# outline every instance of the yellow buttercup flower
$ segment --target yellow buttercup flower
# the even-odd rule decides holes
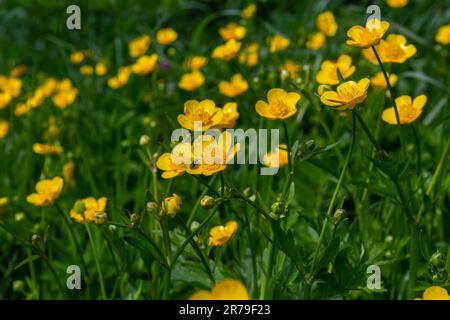
[[[355,66],[352,65],[352,60],[350,56],[346,55],[342,55],[335,61],[327,60],[322,63],[321,68],[316,77],[316,81],[321,84],[334,85],[339,84],[338,70],[337,72],[338,68],[344,80],[350,77],[355,71]]]
[[[381,61],[384,63],[404,63],[408,59],[415,55],[416,49],[414,45],[410,44],[406,45],[407,41],[404,35],[390,34],[386,40],[382,40],[375,48],[376,49]],[[363,56],[367,59],[374,64],[378,64],[376,57],[372,49],[368,48],[363,50]]]
[[[27,66],[25,65],[19,65],[10,70],[10,76],[14,78],[17,78],[21,76],[26,72],[27,68]]]
[[[0,139],[2,139],[8,134],[9,130],[9,125],[8,121],[2,120],[0,120]]]
[[[250,297],[246,288],[240,281],[229,279],[224,279],[216,284],[211,293],[205,290],[201,290],[192,295],[189,299],[192,300],[249,300]]]
[[[162,45],[167,45],[172,43],[177,40],[178,35],[176,31],[174,29],[170,28],[164,28],[157,31],[156,38],[157,42]]]
[[[317,51],[318,50],[324,45],[325,41],[325,36],[324,34],[320,32],[317,32],[310,35],[306,44],[306,47],[309,49]]]
[[[162,205],[162,209],[165,214],[171,217],[173,217],[178,213],[179,213],[181,209],[182,201],[180,197],[176,194],[175,193],[170,197],[168,197],[163,200]]]
[[[249,19],[253,17],[257,9],[257,8],[256,4],[252,3],[251,3],[241,11],[241,18],[245,19]]]
[[[338,26],[335,20],[335,18],[332,12],[331,11],[327,11],[322,13],[317,17],[316,21],[316,25],[319,30],[324,34],[329,37],[331,37],[335,36]]]
[[[376,88],[381,90],[385,90],[387,88],[387,84],[383,74],[382,72],[378,72],[376,75],[371,78],[371,85]],[[398,76],[394,74],[390,74],[389,76],[388,74],[389,80],[389,84],[392,86],[390,87],[394,87],[398,79]]]
[[[345,42],[349,45],[357,47],[366,48],[373,46],[378,44],[388,29],[390,25],[387,21],[381,21],[377,19],[371,19],[367,21],[367,22],[365,27],[359,25],[351,27],[347,32],[348,40]]]
[[[235,57],[238,52],[239,52],[241,45],[242,44],[234,39],[230,39],[226,43],[215,48],[212,53],[212,58],[222,60],[229,60]]]
[[[92,75],[94,72],[94,67],[90,65],[84,65],[80,67],[80,73],[87,76]]]
[[[104,76],[107,72],[108,70],[106,64],[102,62],[97,62],[95,66],[95,74],[98,76]]]
[[[214,101],[208,99],[200,101],[194,100],[190,100],[184,103],[184,114],[178,115],[177,119],[180,125],[184,128],[192,131],[196,130],[205,131],[212,127],[217,125],[221,122],[223,118],[223,114],[221,109],[216,106]]]
[[[239,55],[239,63],[241,64],[245,64],[249,67],[252,67],[258,64],[259,58],[259,44],[255,42],[253,42],[246,46],[243,50]]]
[[[276,150],[268,153],[264,155],[263,160],[264,165],[271,168],[278,168],[284,166],[288,164],[289,158],[286,144],[282,144],[278,146]]]
[[[222,109],[223,117],[222,122],[214,127],[217,128],[232,128],[235,126],[236,122],[239,117],[239,114],[237,110],[237,103],[231,102],[229,102],[224,105]]]
[[[79,51],[77,51],[70,54],[70,60],[72,64],[79,64],[83,61],[85,57],[83,52]]]
[[[321,102],[327,106],[333,109],[338,110],[342,110],[353,109],[358,104],[363,102],[367,96],[367,90],[370,84],[370,80],[367,78],[362,78],[359,82],[351,81],[345,82],[339,85],[336,91],[327,91],[323,93],[320,97]]]
[[[233,39],[236,40],[240,40],[244,38],[246,33],[246,28],[233,22],[232,22],[223,27],[222,26],[219,30],[219,34],[225,41]]]
[[[6,108],[8,106],[12,99],[12,96],[9,94],[5,92],[0,92],[0,109]]]
[[[388,5],[393,8],[401,8],[407,5],[408,4],[408,0],[385,0]]]
[[[109,87],[113,89],[117,89],[123,87],[128,81],[131,73],[131,69],[130,65],[125,67],[120,67],[116,76],[115,77],[109,78],[107,82]]]
[[[421,95],[415,98],[414,100],[409,96],[404,95],[396,98],[395,100],[397,107],[399,116],[400,124],[408,124],[413,122],[420,116],[427,101],[427,97],[425,95]],[[383,111],[382,115],[382,119],[386,122],[390,124],[398,124],[396,116],[394,106]]]
[[[301,96],[293,91],[288,93],[284,90],[279,88],[275,88],[268,91],[267,98],[268,102],[260,100],[256,103],[256,112],[261,116],[270,120],[285,120],[293,115],[297,112],[296,103],[300,100]]]
[[[201,69],[207,64],[208,60],[206,57],[202,56],[195,56],[188,58],[185,64],[187,68],[191,70],[192,71],[200,70]]]
[[[273,36],[268,38],[268,42],[269,48],[270,53],[272,53],[285,50],[289,45],[290,43],[289,39],[286,38],[279,34],[277,34]]]
[[[64,179],[69,185],[70,186],[74,187],[76,185],[75,172],[75,166],[74,162],[71,161],[63,165],[62,172],[62,174]]]
[[[132,72],[138,75],[145,76],[153,72],[156,66],[158,58],[158,55],[155,53],[149,56],[147,55],[140,56],[137,60],[131,67]]]
[[[145,54],[151,42],[151,40],[150,36],[146,35],[142,35],[142,36],[136,38],[131,41],[128,45],[129,55],[134,58],[138,57]]]
[[[206,176],[209,176],[213,174],[226,169],[228,164],[234,157],[239,150],[240,144],[238,143],[233,146],[233,137],[228,131],[224,131],[217,140],[213,136],[205,135],[198,136],[194,141],[192,145],[192,150],[194,157],[192,164],[185,170],[190,174],[202,174]]]
[[[44,84],[39,87],[40,91],[41,90],[44,97],[48,97],[53,93],[56,88],[58,83],[56,79],[52,78],[49,78],[45,80]]]
[[[444,288],[437,286],[431,286],[424,291],[422,298],[417,298],[414,300],[450,300],[450,297],[447,290]]]
[[[35,143],[33,146],[33,150],[36,154],[43,155],[57,155],[62,153],[63,152],[63,148],[62,147],[57,145],[47,144]]]
[[[220,93],[230,98],[235,97],[243,93],[248,90],[248,82],[243,78],[241,74],[236,74],[231,77],[231,78],[229,82],[225,81],[220,81],[219,84],[219,89]]]
[[[200,71],[192,71],[194,72],[183,74],[178,84],[178,86],[182,89],[187,91],[191,91],[195,90],[204,84],[205,80],[205,79],[203,75]]]
[[[48,206],[52,204],[59,196],[63,188],[64,182],[61,177],[54,177],[56,178],[46,180],[42,180],[37,183],[35,187],[36,193],[31,194],[26,198],[27,202],[33,205],[41,207]]]
[[[87,197],[89,198],[82,199],[76,202],[74,206],[70,212],[70,217],[74,219],[77,222],[82,223],[86,221],[97,222],[96,217],[99,213],[103,213],[106,209],[107,202],[107,198],[103,197],[96,199],[93,197]]]
[[[441,44],[446,45],[450,44],[450,24],[446,24],[448,25],[444,25],[439,28],[435,36],[435,41]]]
[[[164,171],[161,176],[165,179],[170,179],[183,174],[186,170],[187,166],[191,164],[193,157],[190,143],[180,143],[174,147],[171,153],[165,153],[160,156],[157,161],[156,165],[158,169]]]
[[[69,105],[73,103],[77,95],[78,91],[76,88],[70,88],[70,89],[58,91],[52,98],[52,101],[55,106],[59,108],[64,108]]]
[[[12,97],[16,97],[20,94],[22,86],[22,80],[17,78],[12,77],[8,77],[1,75],[0,76],[0,92],[4,92]]]
[[[209,233],[209,237],[208,244],[211,246],[222,246],[224,245],[231,240],[235,233],[236,233],[238,226],[237,222],[233,220],[229,220],[223,227],[222,225],[213,227],[210,231]]]
[[[0,197],[0,215],[4,213],[5,212],[5,208],[8,203],[9,203],[9,199],[6,197]]]
[[[299,72],[301,68],[302,67],[291,60],[286,60],[283,66],[281,66],[281,70],[283,71],[283,70],[287,72],[292,80],[294,80],[298,78],[298,70]]]

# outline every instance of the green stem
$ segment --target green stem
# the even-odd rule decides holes
[[[356,109],[352,111],[352,112],[361,125],[361,126],[369,139],[374,147],[375,147],[377,151],[382,151],[382,149],[375,138],[366,124],[364,120],[357,110]]]
[[[283,126],[284,130],[284,132],[286,140],[288,156],[288,160],[289,170],[291,172],[293,172],[292,156],[291,152],[291,148],[289,138],[288,129],[286,123],[286,121],[282,121]]]
[[[268,292],[268,283],[272,276],[273,267],[275,258],[275,247],[276,247],[271,241],[269,244],[269,258],[267,272],[263,277],[261,284],[260,293],[260,300],[264,300],[265,299]],[[273,233],[272,231],[272,235],[273,237]]]
[[[353,150],[355,142],[356,128],[356,121],[355,117],[357,113],[353,112],[352,127],[352,138],[349,150],[348,151],[338,182],[336,186],[326,214],[324,222],[322,227],[317,245],[315,251],[312,265],[311,270],[311,277],[308,282],[311,284],[313,279],[321,245],[322,244],[327,225],[340,189],[345,175],[347,170],[348,166]]]
[[[407,291],[409,300],[415,298],[415,294],[414,291],[417,279],[417,275],[419,256],[419,227],[416,223],[412,222],[410,226],[411,230],[411,236],[409,266],[409,277]]]
[[[94,244],[94,240],[91,233],[89,225],[88,226],[89,222],[86,221],[84,224],[87,232],[93,253],[94,258],[97,270],[100,285],[101,295],[103,300],[106,300],[107,298],[105,287],[98,257],[96,249]]]

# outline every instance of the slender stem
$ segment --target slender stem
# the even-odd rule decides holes
[[[94,240],[91,233],[89,225],[88,226],[89,222],[85,222],[84,224],[87,232],[93,253],[94,258],[97,270],[100,286],[101,293],[102,299],[106,300],[107,298],[105,287],[99,261],[98,258],[97,252],[94,244]]]
[[[364,120],[357,110],[356,109],[352,111],[352,112],[358,121],[360,122],[361,126],[369,139],[377,151],[382,151],[382,149],[375,138],[366,124]]]
[[[321,245],[322,244],[326,228],[330,217],[341,186],[348,167],[349,162],[352,154],[355,142],[356,128],[356,121],[355,117],[357,113],[353,112],[352,125],[352,138],[349,150],[348,151],[338,182],[336,186],[326,214],[325,218],[320,234],[318,242],[316,246],[315,252],[311,269],[311,278],[309,282],[311,284],[313,279],[318,258]]]
[[[412,222],[410,225],[411,232],[411,236],[409,266],[409,275],[407,291],[409,300],[415,297],[414,289],[416,284],[417,278],[417,273],[419,257],[419,227],[416,223]]]
[[[55,271],[55,270],[52,265],[48,259],[44,259],[44,260],[56,282],[59,290],[64,297],[64,291],[63,286],[60,279]]]
[[[420,141],[417,133],[415,128],[413,124],[412,123],[410,127],[413,133],[415,143],[416,147],[417,161],[417,176],[420,176],[421,170],[421,154]]]
[[[84,260],[83,253],[83,252],[75,234],[75,233],[68,217],[61,208],[58,203],[55,203],[55,206],[62,217],[70,232],[72,239],[75,244],[77,252],[81,260],[83,267],[85,273],[86,271],[86,275],[88,279],[89,277],[89,270]]]
[[[263,278],[261,283],[260,294],[260,300],[264,300],[268,291],[268,282],[272,275],[275,253],[275,247],[276,247],[271,241],[269,244],[269,260],[268,264],[267,273],[263,275]]]
[[[187,223],[186,223],[188,227],[190,226],[200,205],[201,200],[211,188],[211,186],[214,182],[217,176],[218,175],[213,175],[208,185],[205,189],[201,195],[198,199],[188,218]]]
[[[288,158],[289,171],[292,172],[293,172],[292,156],[291,152],[291,148],[289,138],[288,129],[286,123],[286,121],[282,121],[287,146]]]

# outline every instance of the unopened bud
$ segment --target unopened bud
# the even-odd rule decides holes
[[[249,187],[248,187],[244,189],[243,194],[246,198],[251,198],[253,195],[254,194],[252,189]]]
[[[144,146],[148,144],[150,141],[150,137],[147,135],[142,135],[140,138],[139,142],[140,146]]]
[[[215,203],[215,199],[212,197],[208,195],[205,195],[201,200],[200,205],[201,203],[201,207],[205,209],[209,209],[213,207]]]
[[[157,203],[153,202],[148,202],[146,208],[148,213],[154,214],[158,213],[159,207]]]
[[[271,205],[271,209],[270,216],[275,219],[281,219],[285,217],[287,212],[287,208],[285,204],[283,202],[279,201],[276,202]]]
[[[196,230],[200,225],[200,223],[196,221],[193,221],[191,224],[190,229],[192,232]]]
[[[140,216],[138,214],[134,213],[132,214],[131,214],[130,218],[131,226],[134,227],[138,226],[140,221]]]
[[[97,224],[103,224],[107,222],[108,218],[107,213],[105,212],[97,212],[95,213],[94,222]]]
[[[14,282],[13,280],[12,288],[14,292],[22,291],[24,288],[24,282],[21,280],[15,280]]]
[[[336,223],[341,221],[342,220],[347,217],[347,212],[343,209],[337,209],[334,214],[334,218]]]
[[[20,222],[24,220],[25,218],[25,214],[23,212],[19,212],[15,214],[14,217],[16,222]]]
[[[37,234],[33,234],[31,238],[31,242],[33,246],[36,246],[40,239],[40,236]]]

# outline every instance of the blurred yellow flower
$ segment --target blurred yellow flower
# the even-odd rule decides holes
[[[279,34],[276,34],[276,35],[269,37],[268,40],[269,49],[270,53],[272,53],[285,50],[289,45],[290,43],[289,39],[286,38]]]
[[[2,139],[8,134],[9,130],[9,125],[8,121],[2,120],[0,120],[0,139]]]
[[[231,39],[226,42],[226,43],[215,48],[212,53],[212,58],[222,60],[230,60],[235,57],[238,52],[239,51],[241,46],[241,42],[239,42],[233,39]]]
[[[9,199],[6,197],[0,197],[0,215],[4,213],[6,205],[9,203]]]
[[[219,29],[219,33],[220,35],[225,41],[233,39],[236,40],[240,40],[244,38],[246,33],[246,28],[233,22],[229,22],[226,26]]]
[[[377,19],[371,19],[367,21],[367,22],[365,27],[358,25],[352,27],[347,31],[347,35],[349,39],[345,42],[349,45],[357,47],[366,48],[373,46],[378,44],[388,29],[390,25],[387,21],[381,21]]]
[[[69,186],[73,187],[76,185],[75,174],[75,166],[74,162],[71,161],[63,165],[62,172],[63,177],[67,184],[69,184]]]
[[[27,202],[33,205],[41,207],[48,206],[52,204],[59,196],[63,188],[64,182],[61,177],[54,177],[56,178],[46,180],[42,180],[37,183],[35,187],[36,193],[31,194],[26,198]]]
[[[136,38],[129,42],[128,46],[129,54],[131,57],[135,58],[145,54],[151,42],[151,37],[147,35],[143,35]]]
[[[191,164],[193,157],[191,150],[191,143],[180,143],[174,147],[170,153],[165,153],[161,155],[158,159],[156,163],[157,169],[164,171],[161,176],[165,179],[170,179],[182,175],[186,171],[187,165]]]
[[[189,299],[192,300],[250,300],[250,297],[246,288],[240,281],[229,279],[224,279],[216,284],[211,293],[205,290],[201,290],[192,295]]]
[[[335,20],[335,18],[332,12],[330,11],[326,11],[318,15],[316,20],[316,24],[318,29],[324,34],[329,37],[331,37],[335,36],[338,26]]]
[[[182,89],[187,91],[191,91],[195,90],[204,84],[205,80],[205,79],[203,75],[200,71],[192,71],[194,72],[183,74],[178,84],[178,86]]]
[[[410,44],[406,45],[407,41],[404,35],[390,34],[386,40],[382,40],[375,48],[376,49],[381,61],[384,63],[403,63],[410,58],[416,54],[416,49],[414,45]],[[363,50],[363,56],[367,59],[374,64],[378,64],[376,57],[372,49],[368,48]]]
[[[17,78],[12,77],[8,77],[1,75],[0,76],[0,92],[2,91],[6,93],[12,97],[16,97],[20,94],[22,86],[22,80]]]
[[[446,24],[448,25],[444,25],[439,28],[435,36],[435,41],[441,44],[446,45],[450,44],[450,24]]]
[[[181,209],[182,201],[180,197],[177,194],[173,193],[174,194],[170,197],[165,198],[162,203],[162,207],[163,213],[169,216],[169,217],[173,217],[178,213],[179,213]]]
[[[298,78],[298,70],[299,72],[301,68],[302,67],[294,62],[295,61],[290,60],[286,60],[283,66],[281,66],[281,71],[286,71],[289,75],[292,81]]]
[[[298,93],[292,92],[287,93],[285,90],[279,88],[275,88],[268,91],[267,98],[268,102],[260,100],[256,103],[256,112],[261,116],[267,119],[272,120],[284,120],[294,115],[297,111],[296,105],[301,97]]]
[[[89,197],[84,199],[78,200],[73,207],[70,212],[70,217],[74,219],[77,222],[82,223],[86,221],[96,222],[96,215],[99,213],[103,213],[106,209],[107,202],[107,198],[103,197],[96,199],[93,197]]]
[[[362,103],[366,99],[367,95],[367,90],[370,84],[370,80],[367,78],[362,78],[359,82],[351,81],[345,82],[339,85],[336,91],[327,91],[323,93],[320,97],[321,102],[327,106],[335,110],[342,110],[353,109],[358,104]]]
[[[410,96],[402,95],[404,96],[397,97],[395,100],[398,110],[400,124],[409,124],[413,122],[420,116],[427,101],[426,95],[421,95],[417,97],[413,100]],[[382,119],[386,122],[390,124],[394,125],[398,124],[396,116],[394,106],[383,111],[382,115]]]
[[[101,62],[97,62],[95,66],[95,74],[98,76],[104,76],[107,72],[108,70],[105,64],[106,63]]]
[[[176,31],[174,29],[170,28],[164,28],[157,31],[156,38],[157,42],[162,45],[168,45],[172,43],[177,40],[178,35]]]
[[[232,220],[229,220],[223,227],[222,225],[211,228],[209,232],[209,237],[208,244],[211,246],[222,246],[231,240],[238,228],[238,225],[236,221]]]
[[[385,90],[387,88],[387,84],[383,74],[382,72],[378,72],[376,75],[371,78],[371,85],[376,88],[381,90]],[[396,83],[398,79],[398,76],[394,74],[390,74],[389,76],[388,74],[389,79],[389,83],[391,86],[391,87],[395,86]]]
[[[27,103],[19,103],[21,104],[17,104],[15,108],[14,113],[16,117],[20,117],[26,114],[30,109],[30,108]]]
[[[108,86],[112,88],[113,89],[117,89],[123,87],[128,82],[131,72],[131,67],[127,66],[125,67],[120,67],[116,76],[108,79]]]
[[[237,110],[237,103],[231,102],[229,102],[224,105],[222,109],[223,117],[222,122],[214,127],[215,128],[232,128],[235,126],[236,122],[239,117],[239,114]]]
[[[0,92],[0,109],[6,108],[9,104],[12,99],[12,96],[9,94],[5,92]]]
[[[80,73],[87,76],[92,75],[94,72],[94,67],[90,65],[84,65],[80,67]]]
[[[222,122],[223,116],[222,109],[217,107],[216,106],[214,101],[208,99],[200,101],[194,100],[189,100],[185,102],[184,107],[184,114],[178,115],[177,119],[180,125],[184,128],[193,131],[205,131],[212,127],[217,125]]]
[[[424,291],[422,298],[417,298],[414,300],[450,300],[450,297],[447,290],[444,288],[437,286],[431,286]]]
[[[56,79],[52,78],[47,78],[44,83],[44,84],[39,87],[39,88],[42,92],[42,94],[44,97],[48,97],[53,93],[56,88],[58,83]]]
[[[245,64],[249,67],[251,67],[257,65],[259,60],[259,44],[255,42],[253,42],[246,46],[240,54],[239,57],[239,63],[244,64]]]
[[[33,150],[36,154],[43,155],[57,155],[62,153],[63,152],[63,148],[62,147],[57,145],[47,144],[46,144],[37,143],[33,144]]]
[[[70,80],[66,78],[56,84],[56,92],[52,97],[52,101],[55,106],[59,108],[64,108],[69,105],[73,103],[77,95],[78,91],[76,88],[72,87],[72,84]]]
[[[408,0],[385,0],[388,5],[393,8],[401,8],[407,5],[408,4]]]
[[[352,65],[352,58],[347,55],[341,55],[336,61],[326,60],[322,63],[321,68],[316,77],[316,81],[320,84],[336,85],[340,83],[337,72],[338,68],[344,80],[350,77],[355,71],[355,66]]]
[[[197,137],[192,144],[192,150],[194,158],[192,164],[185,170],[190,174],[202,174],[206,176],[209,176],[217,172],[225,170],[228,164],[234,157],[239,150],[240,146],[239,142],[233,146],[233,137],[228,131],[224,131],[217,140],[212,135],[202,135]]]
[[[309,49],[317,51],[318,50],[324,45],[325,41],[325,36],[324,34],[320,32],[317,32],[310,35],[306,44],[306,47]]]
[[[257,7],[255,3],[251,3],[241,11],[241,18],[245,19],[249,19],[253,17],[257,9]]]
[[[234,74],[231,78],[229,82],[225,81],[220,81],[219,84],[219,89],[220,93],[230,98],[235,97],[243,93],[248,90],[248,82],[243,78],[241,74]]]
[[[85,57],[82,51],[77,51],[70,54],[70,62],[73,64],[79,64],[83,61]]]
[[[263,160],[263,164],[268,167],[273,168],[278,168],[286,165],[287,164],[289,159],[288,155],[287,146],[286,144],[282,144],[277,147],[277,149],[264,155]]]
[[[138,58],[137,60],[131,67],[132,72],[136,74],[141,76],[145,76],[153,72],[156,66],[158,58],[158,55],[155,53],[151,55],[144,55]]]
[[[21,76],[26,72],[27,68],[27,66],[25,65],[19,65],[10,70],[10,76],[14,78],[17,78]]]
[[[189,58],[188,58],[185,64],[187,68],[191,70],[192,71],[200,70],[201,69],[207,64],[208,60],[206,57],[202,56],[193,56]]]

